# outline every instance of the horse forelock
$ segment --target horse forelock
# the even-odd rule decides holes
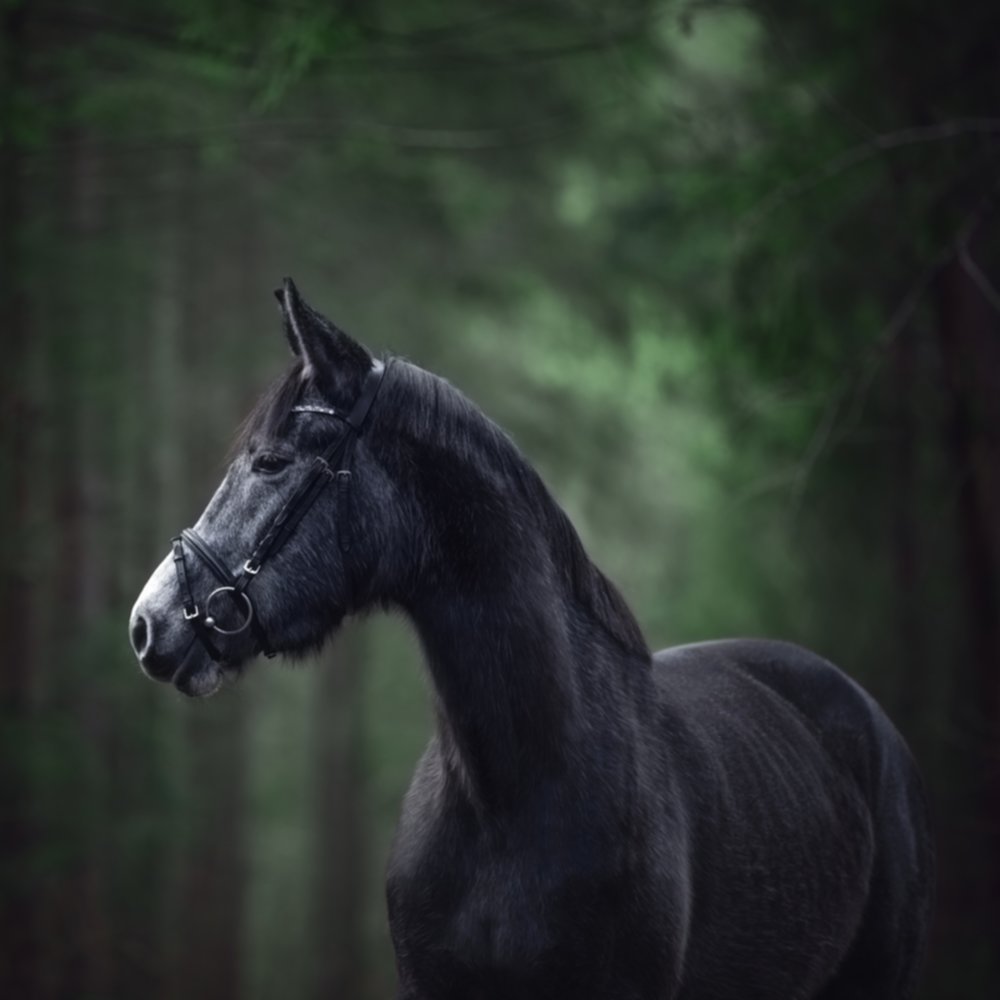
[[[230,448],[230,458],[247,449],[250,445],[275,441],[282,435],[293,410],[308,384],[301,360],[296,360],[282,376],[272,382],[239,427]]]

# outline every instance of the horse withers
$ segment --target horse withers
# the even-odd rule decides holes
[[[299,653],[320,647],[346,616],[375,606],[400,609],[417,628],[434,690],[438,724],[405,798],[388,868],[387,899],[402,1000],[903,1000],[913,996],[928,927],[932,880],[932,846],[919,774],[902,739],[870,696],[825,659],[788,643],[751,640],[711,642],[652,653],[622,596],[588,557],[570,521],[510,439],[449,383],[399,359],[380,360],[307,305],[288,279],[278,295],[294,362],[249,417],[226,477],[195,526],[180,533],[136,602],[130,622],[131,641],[144,671],[192,696],[211,694],[259,652]]]

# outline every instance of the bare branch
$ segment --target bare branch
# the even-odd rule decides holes
[[[871,386],[889,348],[908,327],[927,290],[948,262],[966,254],[969,241],[995,209],[1000,180],[997,185],[983,197],[945,244],[939,249],[921,270],[895,308],[891,317],[867,352],[858,372],[845,373],[834,389],[792,478],[791,491],[792,516],[799,510],[810,475],[823,454],[836,441],[842,440],[858,424]],[[1000,312],[1000,297],[983,274],[988,290],[987,298]],[[978,270],[970,256],[969,263]]]
[[[823,183],[882,154],[908,146],[939,142],[966,136],[1000,135],[1000,118],[967,118],[956,119],[933,126],[905,128],[876,135],[860,144],[850,147],[828,161],[815,171],[809,172],[774,190],[749,211],[737,228],[743,233],[749,232],[780,206],[807,193]]]
[[[963,269],[977,286],[986,300],[996,312],[1000,314],[1000,294],[972,257],[967,244],[963,243],[959,249],[959,260]]]

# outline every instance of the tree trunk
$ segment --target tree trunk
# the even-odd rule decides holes
[[[184,996],[193,1000],[236,1000],[241,993],[244,892],[246,877],[246,703],[244,690],[237,686],[212,703],[212,713],[199,712],[194,705],[186,718],[189,824],[182,857],[183,894],[176,933],[183,934],[178,971]],[[224,440],[237,424],[236,397],[245,357],[243,312],[236,296],[245,281],[241,273],[252,264],[252,246],[223,177],[187,174],[184,183],[186,242],[195,237],[186,253],[182,289],[184,338],[193,361],[189,379],[206,387],[191,404],[197,425],[204,428],[184,464],[195,472],[184,479],[207,485],[204,498],[187,498],[194,510],[206,499],[218,475]]]
[[[0,676],[0,842],[0,996],[35,997],[41,962],[36,893],[32,871],[38,832],[31,766],[33,756],[31,714],[34,655],[30,624],[32,616],[31,532],[30,453],[34,423],[27,376],[31,351],[36,348],[26,290],[27,262],[24,250],[27,186],[23,158],[16,134],[17,101],[23,100],[26,83],[25,55],[29,36],[26,3],[6,4],[0,13],[0,261],[0,328],[3,332],[4,361],[0,375],[0,477],[4,485],[0,498],[4,527],[0,564],[0,624],[5,644],[4,663]]]
[[[177,964],[188,942],[175,917],[181,896],[179,851],[183,833],[179,770],[184,761],[184,736],[179,707],[160,686],[144,681],[136,672],[128,683],[128,701],[115,725],[110,753],[112,836],[116,859],[113,872],[115,945],[117,950],[113,995],[124,1000],[134,997],[167,998],[184,995],[176,986]],[[181,364],[181,329],[182,263],[187,248],[182,241],[185,220],[180,155],[169,149],[158,154],[153,171],[129,191],[134,204],[147,206],[150,214],[143,221],[143,262],[148,268],[144,308],[126,333],[129,343],[126,353],[138,361],[127,374],[135,406],[123,416],[127,422],[141,420],[142,430],[125,443],[129,461],[136,465],[135,536],[141,546],[133,556],[142,569],[134,575],[131,596],[169,547],[168,539],[182,524],[186,478],[181,463],[184,403]]]
[[[940,349],[950,394],[950,411],[945,441],[957,487],[956,527],[964,608],[966,643],[956,657],[955,667],[962,670],[956,696],[960,706],[972,706],[973,716],[953,718],[952,723],[962,735],[960,773],[970,776],[974,814],[964,817],[962,843],[950,845],[960,859],[968,859],[960,873],[959,905],[975,926],[1000,927],[1000,538],[1000,323],[998,317],[958,258],[943,271],[938,291]]]
[[[361,667],[365,654],[363,633],[358,625],[348,625],[320,666],[314,716],[311,721],[314,742],[313,765],[315,772],[315,841],[312,955],[316,956],[312,996],[317,1000],[341,997],[357,998],[363,996],[364,951],[363,928],[364,906],[363,893],[365,862],[363,826],[363,792],[361,702]]]
[[[898,645],[902,670],[897,682],[897,718],[901,729],[908,735],[919,728],[918,710],[923,703],[926,664],[922,621],[920,543],[918,524],[917,439],[914,400],[914,330],[904,330],[895,340],[892,351],[892,375],[894,439],[893,445],[890,508]]]
[[[73,749],[64,755],[57,778],[47,790],[47,837],[64,860],[47,874],[46,939],[55,946],[45,962],[50,992],[57,997],[73,991],[95,996],[108,995],[112,944],[107,887],[106,819],[109,724],[106,686],[95,682],[94,671],[104,660],[103,638],[110,607],[106,496],[109,471],[107,445],[109,394],[104,385],[115,359],[97,347],[106,336],[107,311],[93,301],[91,290],[107,279],[99,243],[107,205],[100,185],[101,161],[90,138],[80,132],[68,138],[69,154],[62,157],[57,171],[61,224],[55,238],[66,278],[51,323],[58,361],[53,410],[58,429],[53,454],[57,476],[55,532],[58,539],[58,563],[46,567],[56,581],[50,630],[54,636],[56,662],[46,698],[47,711]]]

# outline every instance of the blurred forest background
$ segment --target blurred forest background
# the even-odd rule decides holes
[[[825,5],[775,0],[481,0],[2,0],[0,38],[0,522],[2,529],[0,724],[0,993],[6,998],[383,998],[393,993],[380,875],[401,795],[431,726],[417,650],[404,625],[384,618],[349,628],[312,670],[262,664],[214,700],[194,704],[140,676],[126,637],[129,606],[178,529],[194,521],[220,477],[233,429],[287,357],[270,289],[290,273],[316,305],[374,349],[399,353],[450,378],[512,433],[574,519],[592,555],[622,587],[654,646],[742,633],[797,639],[844,666],[880,699],[914,748],[930,787],[941,853],[938,913],[923,999],[1000,997],[1000,5],[994,0],[843,0]]]

